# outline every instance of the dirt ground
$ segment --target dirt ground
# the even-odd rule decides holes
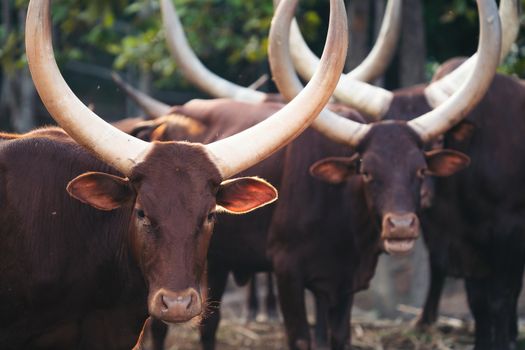
[[[455,309],[455,313],[440,317],[437,325],[431,329],[424,332],[416,331],[413,326],[415,318],[420,310],[411,306],[399,305],[400,317],[393,320],[382,319],[372,310],[365,310],[355,307],[353,311],[351,331],[352,335],[352,349],[363,350],[469,350],[473,348],[473,323],[466,307],[464,297],[445,298],[443,309]],[[218,342],[217,350],[287,350],[286,337],[281,320],[268,321],[263,310],[255,321],[246,322],[246,289],[234,287],[231,282],[228,290],[224,297],[222,304],[222,319],[217,336]],[[168,350],[200,350],[199,343],[198,327],[194,325],[182,325],[171,328],[166,343]],[[310,325],[314,324],[315,320],[313,316],[313,300],[311,295],[307,295],[307,306]],[[517,349],[525,350],[525,323],[520,322],[520,338]]]
[[[356,321],[352,321],[352,349],[363,350],[463,350],[473,349],[472,323],[461,323],[457,325],[452,325],[447,322],[440,322],[437,327],[425,332],[415,331],[411,322],[402,321],[378,320],[371,323]],[[244,323],[238,320],[224,319],[221,324],[218,334],[218,350],[287,350],[286,339],[281,323],[256,322]],[[171,329],[168,341],[170,350],[199,350],[198,335],[196,330],[186,326]],[[517,349],[525,349],[525,340],[522,336]]]

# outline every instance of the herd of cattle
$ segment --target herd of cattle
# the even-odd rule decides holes
[[[469,305],[475,320],[475,350],[515,348],[517,335],[517,300],[521,289],[525,252],[525,181],[525,117],[525,87],[519,79],[495,73],[497,67],[512,46],[519,28],[517,0],[500,0],[499,11],[494,0],[477,0],[480,22],[478,52],[467,60],[453,60],[443,64],[430,83],[391,92],[365,83],[385,69],[398,36],[401,0],[390,0],[381,36],[361,71],[341,75],[348,45],[346,15],[343,0],[330,0],[329,28],[321,60],[311,56],[292,20],[297,0],[281,0],[276,9],[269,36],[269,61],[280,95],[267,94],[238,86],[210,73],[191,52],[171,0],[160,0],[169,47],[187,78],[215,98],[191,101],[179,106],[167,106],[118,81],[122,88],[142,105],[149,117],[128,119],[110,126],[75,97],[57,68],[51,43],[50,0],[30,0],[26,25],[26,50],[32,77],[44,105],[60,127],[46,127],[21,135],[0,133],[0,241],[0,349],[162,349],[168,323],[200,321],[202,348],[215,349],[215,335],[220,318],[219,304],[230,272],[243,284],[256,272],[274,271],[290,349],[305,350],[312,348],[305,308],[304,289],[314,292],[320,329],[332,349],[346,349],[350,343],[350,320],[354,292],[367,288],[380,253],[399,254],[410,252],[421,233],[430,253],[431,283],[419,326],[431,325],[436,319],[445,276],[464,277]],[[309,83],[303,88],[293,65]]]

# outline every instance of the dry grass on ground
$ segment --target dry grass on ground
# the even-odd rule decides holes
[[[448,322],[441,322],[437,327],[425,332],[419,332],[414,329],[411,322],[403,321],[378,320],[371,322],[355,321],[352,325],[352,341],[353,349],[362,350],[461,350],[472,349],[473,340],[472,331],[472,325],[459,321],[456,325],[452,325]],[[222,321],[218,334],[218,350],[286,350],[286,340],[283,328],[280,323],[267,323],[251,322],[246,324],[239,321],[226,319]],[[186,326],[171,329],[168,340],[169,350],[199,350],[197,329]],[[525,344],[521,343],[518,349],[525,349]]]

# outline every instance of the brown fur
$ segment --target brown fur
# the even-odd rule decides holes
[[[190,288],[198,291],[201,303],[206,300],[205,268],[207,251],[214,222],[215,196],[221,187],[221,176],[202,145],[183,142],[156,142],[144,161],[135,166],[128,180],[89,154],[58,128],[36,130],[24,135],[3,134],[0,143],[0,217],[2,221],[0,257],[0,341],[1,349],[130,349],[135,342],[148,312],[158,308],[153,297],[163,290],[172,293]],[[84,201],[111,211],[100,211],[69,196],[65,189],[69,181],[74,178],[69,189]],[[225,188],[226,196],[236,194]],[[76,187],[84,182],[89,186]],[[175,320],[166,316],[166,321]]]

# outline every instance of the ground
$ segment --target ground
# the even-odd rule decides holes
[[[437,328],[424,332],[415,331],[411,322],[403,321],[377,320],[373,322],[352,321],[353,349],[358,350],[469,350],[473,348],[472,323],[462,323],[454,326],[445,322],[440,322]],[[244,323],[238,320],[224,319],[218,333],[218,350],[287,350],[284,331],[280,323],[256,322]],[[198,336],[196,329],[192,329],[185,327],[172,328],[168,340],[169,350],[194,350],[199,349]],[[521,339],[517,350],[525,348],[525,339]]]
[[[415,330],[413,324],[420,309],[405,305],[399,305],[400,317],[393,320],[381,319],[376,312],[355,307],[353,311],[352,324],[352,345],[355,350],[467,350],[473,349],[473,323],[466,307],[464,296],[456,295],[445,298],[442,304],[442,309],[448,312],[448,316],[440,316],[437,326],[424,332]],[[266,319],[263,312],[259,316],[257,321],[246,322],[245,294],[246,290],[234,287],[231,282],[222,304],[222,319],[217,336],[218,342],[217,350],[287,350],[285,332],[280,320],[271,322]],[[196,325],[181,325],[171,328],[166,343],[168,350],[199,350],[198,329]],[[517,350],[525,350],[525,324],[520,324],[520,331],[521,335]],[[307,304],[310,324],[314,323],[311,295],[307,295]]]

